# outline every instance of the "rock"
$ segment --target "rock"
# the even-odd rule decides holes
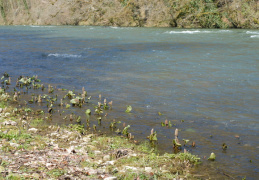
[[[77,152],[76,151],[74,146],[72,146],[67,149],[68,154],[72,154]]]
[[[9,117],[10,115],[10,113],[5,113],[5,117]]]
[[[3,111],[3,108],[0,108],[0,113],[4,112]]]
[[[28,121],[23,120],[22,119],[22,124],[25,125],[29,124],[26,122]]]
[[[82,140],[85,142],[90,142],[91,140],[92,139],[88,137],[84,137]]]
[[[110,159],[110,155],[105,155],[103,158],[104,161],[109,161]]]
[[[40,179],[40,174],[36,173],[33,173],[32,175],[33,179]]]
[[[0,166],[0,173],[4,172],[5,170],[6,169],[2,166]]]
[[[135,167],[127,166],[125,166],[125,170],[130,170],[135,171],[139,170]]]
[[[53,137],[59,137],[60,135],[58,133],[54,132],[50,134],[51,137],[55,136]]]
[[[69,144],[78,144],[78,142],[76,141],[70,141]]]
[[[103,164],[106,165],[114,165],[115,161],[107,161]]]
[[[10,142],[10,146],[15,147],[19,147],[19,144]]]
[[[46,167],[49,169],[53,169],[53,168],[55,165],[51,163],[46,163]]]
[[[164,170],[160,171],[164,174],[166,173],[170,173],[170,171],[168,170]]]
[[[85,172],[88,172],[89,175],[97,175],[97,170],[93,169],[91,169],[85,168]]]
[[[100,175],[105,174],[105,171],[101,169],[97,169],[97,174]]]
[[[93,151],[96,150],[98,149],[96,147],[91,145],[87,145],[88,148]]]
[[[97,150],[95,150],[94,153],[95,155],[99,155],[103,153],[102,152]]]
[[[107,177],[105,178],[103,179],[105,180],[117,180],[117,177]]]
[[[9,120],[10,121],[5,121],[4,120],[3,125],[7,125],[16,126],[17,124],[17,122]]]
[[[152,168],[150,167],[145,167],[145,171],[148,173],[151,173],[152,172]]]
[[[35,128],[31,128],[27,130],[30,132],[35,133],[39,132],[37,131],[39,130]]]

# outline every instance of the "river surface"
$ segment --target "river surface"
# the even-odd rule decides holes
[[[113,112],[111,117],[131,125],[130,131],[139,139],[145,139],[153,127],[158,135],[158,146],[161,152],[172,152],[172,143],[175,128],[179,129],[179,138],[195,141],[197,147],[193,148],[189,145],[185,147],[188,151],[201,157],[204,164],[218,170],[219,173],[225,172],[235,179],[259,179],[259,51],[259,30],[226,30],[196,29],[146,28],[84,27],[62,26],[0,26],[0,73],[8,72],[11,76],[16,77],[20,75],[38,75],[43,82],[50,83],[62,88],[72,89],[80,91],[83,86],[94,99],[100,94],[113,102]],[[161,121],[170,120],[174,125],[170,128],[161,127]],[[206,162],[211,152],[216,153],[216,162]],[[125,113],[126,105],[131,105],[133,109],[132,113]],[[226,151],[222,150],[222,143],[226,143],[228,147]],[[158,112],[164,114],[159,117]]]

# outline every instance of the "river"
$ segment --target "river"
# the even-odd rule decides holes
[[[8,72],[11,76],[16,77],[20,75],[38,75],[42,81],[64,88],[80,90],[83,86],[94,99],[100,94],[113,102],[113,112],[110,118],[120,120],[131,125],[130,131],[139,139],[144,140],[152,128],[158,133],[158,147],[161,152],[172,152],[172,142],[175,127],[179,129],[179,138],[195,141],[197,147],[186,146],[185,148],[192,153],[201,156],[205,165],[228,173],[235,178],[259,179],[259,51],[259,30],[243,30],[229,29],[225,30],[203,29],[144,28],[129,28],[82,26],[0,26],[0,73]],[[161,122],[166,119],[172,122],[173,127],[169,128],[161,127]],[[216,153],[216,162],[206,162],[211,152]],[[125,113],[126,105],[131,105],[133,109],[132,113]],[[222,150],[222,143],[227,143],[227,150]],[[160,117],[157,112],[163,113]]]

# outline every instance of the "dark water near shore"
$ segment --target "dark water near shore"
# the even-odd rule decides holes
[[[186,147],[190,152],[201,157],[208,156],[212,151],[217,155],[216,161],[205,164],[214,168],[223,170],[235,178],[240,179],[245,176],[249,179],[259,179],[259,45],[259,30],[212,30],[152,28],[127,28],[91,27],[19,26],[1,26],[0,31],[0,73],[8,72],[12,76],[16,77],[20,75],[38,75],[43,82],[54,84],[63,88],[79,90],[84,86],[90,96],[97,99],[99,93],[114,104],[113,112],[110,116],[131,125],[131,131],[135,136],[144,139],[153,127],[158,134],[159,146],[162,152],[171,152],[175,127],[180,128],[180,139],[189,139],[197,144],[196,148]],[[161,127],[160,123],[166,119],[171,121],[175,126],[170,128]],[[125,113],[126,105],[130,105],[134,108],[131,114]],[[221,146],[225,142],[228,146],[227,152],[223,152]],[[163,116],[158,116],[158,112],[162,112]],[[241,139],[236,138],[237,134]]]

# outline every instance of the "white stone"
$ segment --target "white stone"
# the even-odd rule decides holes
[[[109,161],[110,159],[110,155],[105,155],[103,158],[104,161]]]
[[[15,147],[19,147],[19,144],[10,142],[10,146]]]
[[[17,122],[9,120],[10,121],[7,121],[3,122],[3,125],[9,125],[16,126],[17,124]]]
[[[35,128],[31,128],[27,130],[30,132],[35,133],[39,132],[37,131],[39,130]]]
[[[128,170],[137,171],[139,169],[135,168],[137,167],[125,166],[125,169]]]
[[[10,113],[5,113],[5,117],[9,117],[10,115]]]
[[[54,132],[50,134],[51,137],[54,136],[58,137],[60,135],[58,133]]]
[[[92,139],[88,137],[84,137],[83,140],[85,142],[90,142],[91,140]]]
[[[106,165],[114,165],[115,161],[107,161],[103,164]]]
[[[152,172],[152,168],[150,167],[145,167],[145,171],[148,173],[151,173]]]
[[[102,152],[97,150],[95,151],[94,152],[95,155],[99,155],[103,153]]]
[[[108,178],[104,178],[104,180],[117,180],[117,177],[106,177]]]
[[[69,147],[67,150],[68,154],[76,153],[75,147],[73,146]]]

